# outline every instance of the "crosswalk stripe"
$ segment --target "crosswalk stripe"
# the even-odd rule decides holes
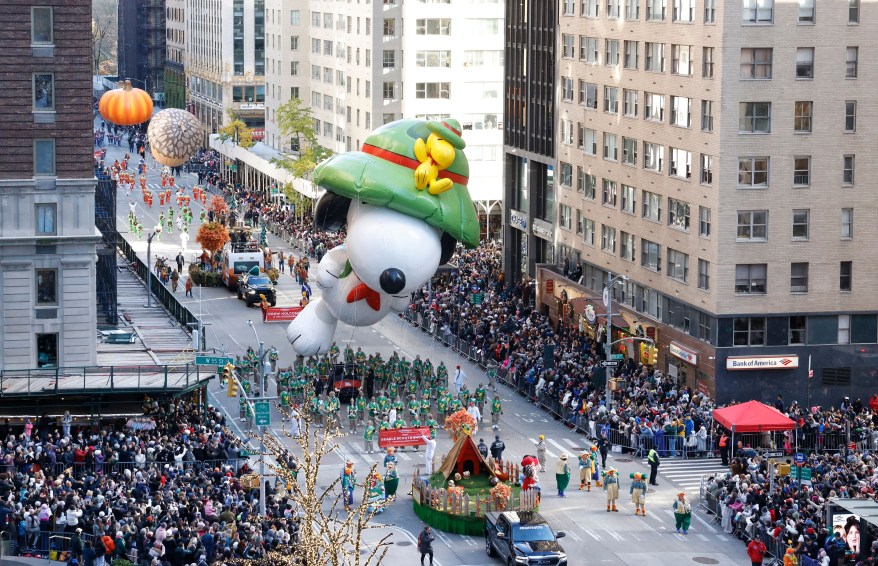
[[[607,532],[607,534],[611,536],[613,538],[618,541],[622,541],[624,539],[619,534],[609,529],[604,528],[603,530]]]
[[[601,541],[601,537],[597,534],[594,532],[590,530],[585,530],[586,533],[591,536],[594,540],[599,541]]]
[[[570,447],[575,448],[577,447],[577,444],[570,440],[566,438],[563,438],[564,442],[568,444]]]
[[[568,449],[564,447],[555,441],[551,439],[548,439],[548,442],[557,447],[560,452],[563,453],[568,452]]]

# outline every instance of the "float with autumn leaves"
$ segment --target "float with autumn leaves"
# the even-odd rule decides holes
[[[483,534],[485,513],[493,511],[523,511],[534,510],[539,506],[540,492],[536,473],[537,459],[532,456],[525,456],[520,462],[510,458],[500,462],[482,456],[472,438],[477,422],[464,410],[459,410],[446,418],[445,427],[454,443],[437,470],[429,477],[418,472],[414,476],[412,490],[414,510],[417,516],[432,527],[446,532],[477,536]]]

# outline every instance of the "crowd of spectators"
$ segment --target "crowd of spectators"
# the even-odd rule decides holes
[[[236,558],[258,558],[271,548],[286,552],[296,543],[299,518],[281,485],[276,491],[270,481],[267,485],[268,518],[258,518],[258,489],[249,489],[244,477],[250,472],[245,458],[239,459],[235,441],[226,432],[224,416],[216,409],[170,399],[163,402],[151,401],[143,418],[77,427],[66,414],[59,425],[45,417],[38,421],[0,427],[3,443],[0,461],[0,521],[17,544],[20,554],[45,555],[50,548],[64,558],[88,566],[110,565],[113,558],[124,558],[143,566],[177,566],[221,564]]]

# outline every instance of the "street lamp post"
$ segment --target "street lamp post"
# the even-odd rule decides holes
[[[620,280],[624,281],[628,281],[628,276],[622,275],[614,277],[610,277],[603,291],[603,302],[607,312],[607,330],[605,346],[605,356],[607,361],[611,361],[612,349],[612,323],[613,311],[612,290],[614,285]],[[610,372],[610,368],[608,365],[605,369],[606,382],[605,389],[606,408],[609,412],[611,405]],[[608,273],[608,277],[613,274]]]
[[[151,308],[152,304],[151,300],[152,296],[151,282],[153,274],[153,269],[151,261],[151,245],[153,238],[161,233],[162,229],[161,225],[156,225],[152,233],[148,234],[147,243],[148,243],[147,250],[147,279],[146,283],[147,289],[147,308]]]
[[[264,343],[260,340],[252,320],[248,320],[247,323],[253,329],[256,340],[259,346],[258,357],[259,355],[258,376],[260,385],[264,396],[267,396],[267,374],[264,370],[264,360],[265,354],[264,347]]]

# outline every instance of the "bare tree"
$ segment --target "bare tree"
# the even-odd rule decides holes
[[[108,75],[115,74],[117,69],[117,54],[118,32],[117,26],[118,12],[118,0],[92,0],[92,52],[93,74],[100,75]]]
[[[260,434],[252,433],[251,437],[262,442],[267,450],[261,457],[269,456],[275,462],[265,464],[285,484],[294,486],[287,495],[299,512],[302,520],[297,548],[292,556],[281,557],[276,555],[270,557],[270,562],[296,564],[298,559],[309,565],[346,566],[377,566],[382,564],[390,544],[390,533],[383,535],[377,542],[366,545],[363,535],[366,531],[383,528],[378,524],[372,524],[371,520],[383,505],[369,502],[367,491],[370,477],[377,471],[374,464],[357,485],[363,496],[348,512],[344,510],[345,494],[340,484],[340,475],[326,488],[317,485],[318,472],[325,457],[338,448],[337,440],[341,435],[337,425],[323,429],[312,426],[310,415],[303,411],[299,419],[302,423],[299,436],[293,436],[284,425],[281,436],[300,449],[301,455],[292,453],[281,439],[266,432]],[[244,564],[266,564],[265,560],[240,562]],[[287,418],[291,418],[289,409],[278,407]],[[362,548],[368,548],[368,553],[360,554]]]

